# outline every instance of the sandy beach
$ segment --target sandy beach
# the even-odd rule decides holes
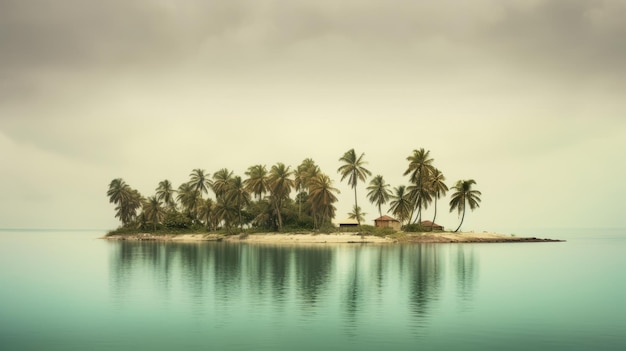
[[[307,233],[259,233],[255,234],[226,236],[221,234],[153,234],[147,233],[128,235],[115,235],[102,237],[111,240],[135,240],[139,241],[148,240],[185,242],[222,241],[240,243],[278,244],[355,244],[359,243],[378,244],[411,243],[477,243],[528,242],[558,242],[563,240],[537,238],[533,237],[519,237],[494,233],[451,233],[447,232],[435,233],[400,233],[387,237],[383,237],[368,235],[362,236],[357,233],[335,233],[329,234]]]

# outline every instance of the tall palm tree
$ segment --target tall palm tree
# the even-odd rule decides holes
[[[173,190],[171,182],[168,180],[164,180],[159,183],[156,189],[156,196],[157,200],[161,201],[165,204],[167,208],[171,210],[175,209],[176,205],[174,198],[175,190]]]
[[[431,175],[429,182],[430,186],[429,187],[431,193],[434,200],[434,214],[431,226],[431,231],[433,230],[437,214],[437,201],[441,196],[445,196],[446,192],[449,190],[445,182],[445,177],[440,170],[435,168]]]
[[[243,229],[243,224],[241,212],[244,207],[249,205],[250,201],[250,194],[246,189],[240,176],[236,176],[232,178],[230,187],[228,191],[228,197],[234,204],[237,209],[237,213],[238,215],[240,228]]]
[[[334,193],[339,193],[339,189],[332,187],[332,180],[325,174],[320,173],[309,180],[309,189],[310,195],[308,199],[313,213],[315,227],[318,228],[322,227],[325,223],[329,222],[334,218],[336,209],[333,204],[338,200]]]
[[[413,209],[418,211],[414,222],[417,222],[421,217],[421,210],[423,206],[427,206],[427,201],[422,196],[426,193],[425,189],[425,184],[430,174],[434,169],[432,162],[434,161],[430,156],[430,151],[426,151],[423,147],[418,150],[416,148],[411,155],[407,157],[407,161],[409,161],[409,166],[403,175],[409,175],[409,181],[414,185],[408,190],[410,190],[413,203]]]
[[[188,182],[180,185],[177,192],[177,199],[181,205],[183,210],[189,218],[195,221],[197,218],[197,208],[202,200],[192,183]]]
[[[271,197],[271,201],[278,219],[277,223],[278,231],[282,230],[282,218],[281,211],[284,200],[288,198],[291,191],[294,185],[294,181],[290,178],[292,174],[289,166],[286,166],[282,163],[278,163],[272,167],[269,173],[268,181]]]
[[[407,190],[405,185],[401,185],[394,189],[394,193],[392,196],[392,200],[390,203],[390,210],[395,217],[403,224],[406,220],[410,220],[411,211],[413,206],[411,201]]]
[[[110,202],[116,204],[115,208],[116,212],[115,217],[119,218],[122,223],[122,226],[128,226],[137,216],[137,211],[141,206],[142,200],[142,196],[137,190],[133,189],[120,178],[113,179],[109,185],[107,193]]]
[[[343,181],[347,176],[349,185],[354,188],[355,196],[355,209],[358,205],[357,198],[357,190],[356,188],[358,180],[365,181],[367,177],[372,173],[363,166],[368,163],[363,160],[364,153],[357,157],[354,149],[351,149],[344,153],[344,155],[338,160],[344,163],[338,170],[341,175],[341,181]],[[360,228],[360,220],[356,219]]]
[[[231,201],[225,197],[221,197],[216,200],[214,212],[217,220],[223,222],[226,229],[228,233],[230,233],[232,224],[234,222],[237,215],[237,210],[235,205],[233,201]]]
[[[267,171],[266,166],[262,165],[255,165],[249,167],[245,174],[248,178],[244,180],[244,184],[247,190],[260,200],[265,193],[268,192],[269,187],[268,184]]]
[[[194,169],[190,175],[190,184],[199,195],[201,199],[203,193],[208,193],[208,189],[210,188],[211,184],[209,177],[209,173],[205,173],[205,170],[201,169]]]
[[[391,191],[389,189],[390,185],[385,183],[382,175],[376,175],[370,182],[370,184],[367,188],[369,191],[367,195],[370,202],[378,207],[379,212],[379,216],[382,216],[382,212],[381,207],[388,202],[391,195]]]
[[[201,201],[198,207],[198,212],[197,216],[200,221],[204,222],[205,227],[210,230],[215,227],[213,226],[214,218],[214,202],[210,197]]]
[[[164,220],[165,214],[165,209],[161,206],[161,202],[157,198],[156,196],[151,196],[146,199],[143,204],[143,212],[146,216],[146,220],[152,223],[153,227],[153,231],[156,231],[156,226]]]
[[[231,186],[231,182],[233,178],[233,172],[225,168],[223,168],[218,171],[214,173],[213,177],[212,188],[215,194],[216,194],[216,198],[220,198],[225,196],[229,191]]]
[[[481,201],[480,196],[482,195],[480,191],[472,189],[472,186],[477,183],[471,178],[470,180],[459,180],[452,188],[455,192],[451,195],[450,208],[450,212],[457,209],[458,213],[462,215],[461,221],[455,232],[459,230],[463,222],[466,210],[467,203],[472,211],[476,208],[478,208]]]
[[[320,169],[311,158],[307,158],[294,170],[294,186],[297,194],[296,199],[298,206],[298,216],[300,219],[301,215],[302,199],[307,197],[300,194],[303,192],[309,193],[309,184],[312,178],[319,174],[320,174]]]
[[[129,198],[131,189],[129,185],[125,183],[125,181],[121,178],[116,178],[111,181],[108,188],[107,195],[109,198],[110,203],[113,203],[117,205],[125,201]]]

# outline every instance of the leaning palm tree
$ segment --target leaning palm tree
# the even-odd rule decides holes
[[[394,189],[394,194],[390,197],[392,197],[392,201],[390,203],[390,210],[393,215],[403,224],[406,220],[410,220],[410,217],[412,209],[412,204],[407,190],[405,185],[402,185]]]
[[[429,182],[429,189],[431,193],[434,200],[434,214],[431,226],[431,232],[434,227],[437,214],[437,199],[446,194],[449,189],[445,183],[445,177],[440,170],[435,168],[431,175]]]
[[[176,205],[174,198],[175,190],[173,190],[171,182],[168,180],[160,181],[156,190],[156,196],[157,200],[161,201],[165,204],[167,208],[171,210],[175,209]]]
[[[451,195],[450,208],[450,212],[456,209],[460,215],[462,214],[461,222],[454,232],[456,232],[460,229],[463,222],[466,210],[466,205],[467,203],[472,211],[476,208],[478,208],[481,201],[480,196],[482,195],[480,191],[472,189],[472,185],[477,183],[472,179],[468,180],[459,180],[452,188],[455,192]]]
[[[370,182],[370,184],[367,188],[369,191],[367,195],[370,202],[378,207],[379,212],[379,216],[382,216],[382,211],[381,207],[388,202],[391,195],[391,193],[389,189],[390,185],[385,183],[382,175],[376,175]]]
[[[248,178],[244,180],[244,184],[249,193],[254,194],[260,201],[264,193],[268,192],[269,187],[268,184],[267,171],[266,166],[262,165],[255,165],[249,167],[245,174]]]
[[[272,167],[269,174],[268,182],[270,191],[270,198],[277,217],[277,227],[278,231],[282,230],[282,217],[281,212],[283,203],[288,197],[294,185],[294,181],[290,178],[292,174],[289,166],[285,166],[283,163],[278,163]]]
[[[110,203],[113,203],[117,205],[127,200],[130,195],[130,191],[131,189],[129,185],[125,183],[125,181],[121,178],[116,178],[111,181],[107,193]]]
[[[354,207],[358,207],[357,196],[357,190],[356,188],[358,180],[365,181],[367,177],[372,173],[363,166],[368,163],[363,160],[364,153],[357,157],[354,149],[350,149],[338,160],[344,163],[338,170],[341,175],[341,181],[343,181],[347,176],[349,185],[354,188],[355,196],[355,202]],[[357,221],[360,227],[360,221],[357,217]]]
[[[334,218],[336,209],[333,204],[338,200],[335,194],[341,192],[332,186],[332,180],[326,175],[321,173],[310,179],[309,184],[309,189],[310,195],[307,201],[309,201],[313,215],[315,228],[321,228],[325,223],[329,223]]]
[[[415,221],[416,223],[421,216],[421,210],[423,206],[427,205],[426,199],[421,196],[425,194],[425,185],[430,173],[435,169],[432,165],[433,160],[430,156],[430,151],[425,151],[423,147],[418,150],[416,148],[411,155],[407,157],[407,161],[409,161],[409,166],[403,175],[409,175],[409,181],[414,185],[408,190],[411,190],[411,196],[413,203],[413,210],[417,210]]]
[[[147,198],[143,205],[143,212],[146,216],[146,220],[152,223],[153,227],[153,231],[155,231],[158,224],[162,222],[166,214],[165,209],[161,206],[161,202],[157,198],[156,196],[152,196]]]

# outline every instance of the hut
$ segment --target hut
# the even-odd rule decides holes
[[[442,231],[444,230],[443,226],[439,225],[428,220],[426,220],[420,222],[420,226],[425,230],[426,230],[430,231],[432,227],[432,231]]]
[[[356,227],[358,226],[358,221],[355,219],[346,219],[338,222],[338,226],[341,228]]]
[[[387,227],[391,228],[395,230],[400,230],[401,228],[401,223],[397,220],[389,216],[385,215],[382,216],[374,220],[375,224],[375,227],[382,228],[387,228]]]

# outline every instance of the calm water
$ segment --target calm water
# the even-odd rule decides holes
[[[389,350],[530,350],[626,350],[626,280],[626,232],[622,230],[574,230],[548,231],[531,235],[568,239],[567,243],[391,245],[387,246],[325,245],[302,247],[212,243],[183,244],[114,242],[96,239],[102,232],[0,231],[0,350]]]

